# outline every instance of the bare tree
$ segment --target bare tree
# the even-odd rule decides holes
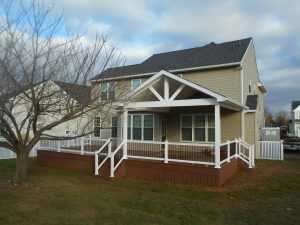
[[[288,127],[289,122],[288,113],[288,112],[283,110],[279,110],[275,115],[274,120],[274,125],[278,127],[280,127],[284,126]]]
[[[268,107],[266,105],[264,109],[265,125],[267,127],[272,127],[273,125],[273,116]]]
[[[0,142],[0,147],[6,148],[16,153],[17,157],[16,164],[16,171],[13,182],[21,182],[26,179],[27,173],[28,156],[30,151],[36,144],[44,133],[61,124],[78,119],[82,123],[76,134],[77,137],[86,135],[91,132],[90,125],[94,116],[100,114],[104,116],[114,107],[115,103],[124,101],[124,88],[119,86],[122,82],[114,83],[114,87],[109,87],[120,90],[114,96],[104,101],[99,101],[101,93],[99,89],[92,90],[92,93],[81,93],[86,96],[86,100],[80,103],[67,93],[53,85],[53,81],[58,81],[74,85],[88,85],[91,77],[101,73],[105,68],[117,66],[124,61],[118,51],[109,45],[106,37],[96,34],[93,42],[85,40],[83,36],[64,26],[63,15],[54,15],[53,6],[47,6],[36,1],[27,4],[23,1],[1,1],[0,6],[0,86],[0,135],[6,139]],[[83,116],[86,120],[80,120]]]

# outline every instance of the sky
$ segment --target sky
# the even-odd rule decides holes
[[[290,110],[290,105],[292,100],[300,99],[300,0],[294,0],[217,0],[204,1],[199,0],[89,0],[53,0],[57,12],[65,11],[65,22],[79,28],[88,28],[84,38],[92,38],[96,31],[108,35],[110,42],[120,50],[127,58],[126,65],[140,63],[153,54],[181,49],[201,46],[211,42],[220,43],[249,37],[253,37],[260,79],[269,91],[265,97],[265,103],[274,113],[279,110]]]

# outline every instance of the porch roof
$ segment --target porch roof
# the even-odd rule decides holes
[[[153,76],[143,83],[138,87],[130,92],[125,98],[132,100],[125,106],[127,109],[132,108],[136,109],[155,108],[162,108],[190,106],[204,106],[220,104],[220,106],[228,108],[239,111],[243,109],[247,109],[247,107],[240,104],[232,99],[194,83],[179,76],[173,74],[169,72],[162,70]]]

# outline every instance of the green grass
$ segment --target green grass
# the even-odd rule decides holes
[[[0,224],[36,224],[40,225],[45,224],[128,224],[132,225],[137,224],[240,224],[300,224],[300,157],[297,158],[289,158],[282,162],[276,161],[258,161],[254,172],[240,174],[229,182],[225,187],[218,188],[200,187],[166,184],[129,179],[124,179],[112,181],[96,179],[89,175],[83,173],[57,169],[39,168],[35,166],[36,160],[32,159],[30,163],[30,178],[25,184],[18,186],[11,185],[7,182],[13,174],[15,160],[0,160]]]

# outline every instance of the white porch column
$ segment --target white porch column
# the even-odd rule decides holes
[[[128,131],[128,113],[127,109],[124,109],[123,116],[123,142],[125,142],[124,145],[124,158],[127,159],[127,141],[128,133],[127,135]]]
[[[220,152],[221,134],[221,130],[220,111],[220,106],[218,102],[215,106],[215,168],[221,168],[220,165]]]

